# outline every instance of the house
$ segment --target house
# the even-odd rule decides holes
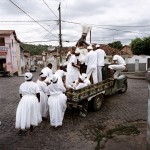
[[[15,30],[0,30],[0,70],[4,70],[8,71],[12,74],[16,74],[21,75],[22,73],[23,61],[23,50],[20,46],[20,41],[17,37]],[[5,65],[5,69],[4,67]]]
[[[127,64],[128,70],[129,72],[146,71],[150,66],[150,56],[142,55],[135,55],[132,53],[131,46],[129,45],[125,45],[121,50],[122,52],[126,52],[128,54],[128,58],[126,62]]]

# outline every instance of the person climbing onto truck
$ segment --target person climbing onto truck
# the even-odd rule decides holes
[[[112,54],[113,58],[112,60],[113,60],[112,64],[108,66],[108,67],[110,71],[110,73],[113,79],[116,79],[120,73],[124,70],[125,70],[126,66],[125,60],[119,55],[118,56],[114,50]],[[113,72],[115,69],[116,72],[115,73]]]

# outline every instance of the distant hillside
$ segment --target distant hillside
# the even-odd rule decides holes
[[[39,45],[25,44],[21,43],[20,45],[22,46],[25,51],[26,52],[30,52],[31,55],[41,55],[43,51],[47,51],[48,47],[48,45]]]

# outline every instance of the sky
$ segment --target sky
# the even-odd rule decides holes
[[[59,45],[59,24],[58,26],[59,13],[58,8],[60,3],[61,9],[61,15],[62,23],[61,21],[62,37],[62,45],[65,46],[75,45],[75,44],[82,35],[82,25],[86,24],[91,26],[91,37],[92,43],[103,44],[107,44],[116,41],[120,41],[124,45],[130,44],[132,40],[138,37],[141,38],[150,36],[150,0],[124,0],[126,1],[118,0],[61,0],[63,1],[57,0],[0,0],[0,30],[15,30],[18,38],[21,42],[33,44],[43,44],[57,46]],[[90,43],[90,35],[88,32],[87,42]]]

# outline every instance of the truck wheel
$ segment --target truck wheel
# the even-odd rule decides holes
[[[96,111],[100,110],[100,109],[102,105],[102,103],[104,99],[103,94],[101,94],[97,95],[92,101],[93,101],[93,110]]]
[[[117,92],[121,94],[125,93],[128,87],[127,82],[124,82],[122,86],[121,90],[120,90]]]

